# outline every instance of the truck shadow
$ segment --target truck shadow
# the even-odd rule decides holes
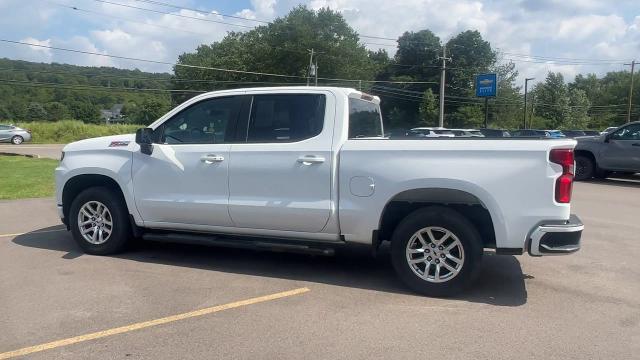
[[[366,251],[355,249],[339,251],[332,257],[317,256],[270,252],[263,252],[182,244],[172,244],[141,241],[135,243],[128,252],[112,257],[141,262],[193,268],[229,273],[277,278],[380,291],[416,296],[401,284],[396,277],[388,256],[388,249],[383,248],[377,258],[372,258]],[[525,279],[531,278],[523,273],[519,262],[515,256],[497,256],[489,254],[483,259],[483,265],[478,278],[474,285],[462,294],[449,299],[500,306],[521,306],[527,302]],[[22,246],[66,252],[62,257],[71,261],[84,255],[68,232],[43,232],[55,228],[49,227],[15,237],[12,242]]]

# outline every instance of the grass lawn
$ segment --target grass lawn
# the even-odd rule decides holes
[[[29,158],[21,156],[4,156],[0,155],[0,200],[54,196],[54,170],[59,161],[51,159],[43,159]]]

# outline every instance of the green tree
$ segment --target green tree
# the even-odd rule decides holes
[[[142,101],[140,104],[130,103],[125,104],[122,112],[125,117],[127,122],[138,124],[149,125],[163,115],[169,110],[169,106],[164,102],[153,98],[149,98]]]
[[[590,119],[588,113],[590,103],[586,94],[583,90],[574,88],[569,90],[569,98],[570,106],[568,114],[567,121],[563,124],[562,128],[567,129],[584,129],[588,128]]]
[[[561,128],[568,118],[570,109],[570,101],[568,88],[561,73],[554,73],[550,72],[546,77],[545,82],[537,84],[533,92],[535,99],[535,115],[544,118],[546,122],[544,127],[554,129]]]
[[[92,123],[100,123],[100,113],[97,107],[90,103],[81,101],[73,101],[68,105],[70,113],[74,119]]]
[[[59,102],[48,102],[44,107],[47,113],[47,120],[52,121],[56,121],[65,119],[69,116],[69,112],[66,106]]]
[[[36,102],[31,102],[27,108],[26,119],[32,121],[39,121],[46,120],[48,116],[47,112],[44,107],[40,103]]]
[[[288,83],[304,83],[309,61],[308,49],[314,49],[318,63],[320,77],[329,78],[372,79],[376,69],[364,45],[360,43],[358,35],[346,22],[339,12],[324,8],[314,11],[300,6],[295,8],[286,16],[275,20],[269,24],[244,33],[230,32],[222,41],[207,45],[200,45],[194,53],[186,53],[179,56],[178,63],[183,64],[247,71],[282,74],[296,77],[290,78],[215,71],[178,66],[174,67],[175,76],[181,79],[210,80],[210,82],[193,83],[175,80],[172,85],[174,89],[207,90],[238,87],[238,83],[226,83],[222,81],[240,82],[273,81]],[[180,102],[194,95],[193,93],[175,93],[174,100]],[[354,87],[358,85],[357,81],[340,84]]]
[[[439,105],[431,89],[427,89],[424,93],[422,103],[421,101],[419,110],[420,116],[420,126],[437,126],[438,121],[439,117]]]

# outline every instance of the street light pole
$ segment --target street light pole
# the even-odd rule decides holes
[[[634,70],[636,62],[634,59],[630,64],[623,64],[627,66],[631,65],[631,77],[629,93],[629,99],[627,117],[627,123],[631,122],[631,118],[632,100],[633,95],[634,79]]]
[[[535,79],[536,78],[526,78],[525,81],[524,103],[523,120],[523,129],[526,129],[527,127],[526,119],[527,109],[527,98],[528,86],[528,82]]]

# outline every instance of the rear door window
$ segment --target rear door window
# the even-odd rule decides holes
[[[276,95],[254,95],[252,103],[246,140],[252,143],[263,143],[296,142],[314,137],[321,133],[324,123],[326,97],[321,94],[280,94]]]

